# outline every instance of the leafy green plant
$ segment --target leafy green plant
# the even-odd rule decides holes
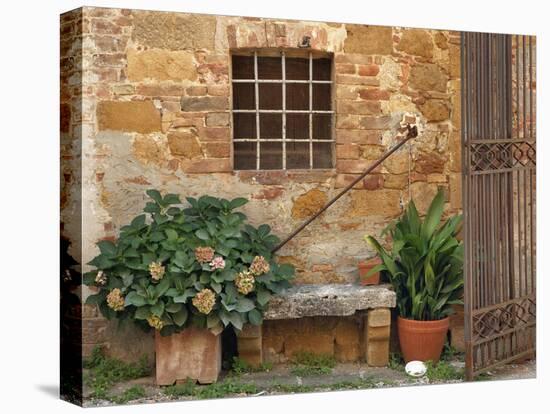
[[[336,363],[334,357],[330,355],[319,355],[309,352],[300,352],[295,354],[291,360],[291,373],[298,376],[307,376],[323,374],[330,374]]]
[[[229,200],[207,196],[196,198],[187,197],[187,206],[182,206],[179,196],[172,194],[162,195],[156,190],[148,190],[147,195],[152,199],[145,205],[144,213],[134,218],[129,225],[122,227],[117,242],[101,241],[97,244],[101,253],[89,263],[97,269],[84,275],[84,284],[98,288],[99,292],[88,297],[87,304],[97,304],[106,318],[131,319],[145,329],[155,328],[164,336],[180,331],[190,324],[207,328],[216,334],[231,325],[239,331],[245,322],[257,325],[262,323],[264,308],[271,296],[289,285],[289,281],[294,275],[294,268],[287,264],[278,265],[270,252],[279,241],[266,223],[256,228],[246,223],[246,215],[236,210],[248,201],[244,198]]]
[[[146,395],[144,388],[140,385],[136,385],[131,387],[127,389],[120,395],[112,398],[113,402],[120,404],[124,404],[130,401],[145,397]]]
[[[245,373],[262,372],[268,372],[273,368],[273,364],[269,362],[263,362],[257,367],[252,366],[244,360],[238,357],[233,357],[232,361],[231,370],[235,375],[240,375]]]
[[[434,364],[432,361],[427,361],[426,364],[427,368],[426,377],[431,381],[439,381],[460,380],[464,380],[464,370],[455,367],[447,361],[440,361]]]
[[[452,216],[442,226],[440,223],[444,206],[444,194],[440,190],[433,200],[423,221],[419,217],[415,204],[411,201],[403,215],[386,229],[391,236],[393,243],[391,249],[387,250],[372,236],[366,236],[366,241],[374,248],[383,262],[372,269],[367,276],[380,270],[387,274],[397,296],[397,303],[400,317],[417,320],[436,320],[444,318],[453,312],[452,304],[462,304],[463,280],[463,243],[457,239],[462,219],[461,215]]]
[[[84,368],[89,370],[85,377],[85,383],[92,388],[92,397],[102,399],[108,398],[108,392],[113,385],[119,382],[134,379],[141,378],[150,375],[151,371],[151,367],[144,355],[138,363],[127,363],[117,359],[104,356],[103,352],[100,347],[95,347],[90,357],[84,360]]]

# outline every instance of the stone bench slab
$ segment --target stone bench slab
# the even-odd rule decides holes
[[[365,286],[350,284],[328,284],[324,285],[306,285],[294,286],[285,290],[271,298],[264,313],[264,320],[294,319],[317,316],[346,316],[353,315],[356,311],[377,308],[393,308],[396,304],[396,293],[390,289],[390,285]]]

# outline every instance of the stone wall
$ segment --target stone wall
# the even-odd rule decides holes
[[[97,254],[96,241],[115,238],[119,228],[144,207],[146,189],[153,188],[186,196],[248,197],[251,201],[242,209],[254,224],[269,223],[277,234],[283,237],[319,208],[394,143],[397,125],[405,111],[420,116],[420,136],[411,144],[412,162],[407,147],[397,153],[280,251],[280,259],[297,267],[296,283],[328,283],[357,282],[357,261],[374,256],[362,239],[365,234],[378,235],[387,222],[401,213],[410,193],[423,213],[439,187],[447,190],[446,212],[453,213],[460,209],[460,125],[459,33],[449,31],[236,17],[86,7],[62,16],[61,41],[62,57],[62,172],[62,232],[73,241],[71,252],[84,264]],[[241,172],[232,170],[230,50],[242,48],[274,48],[295,49],[305,35],[310,37],[311,49],[333,53],[333,108],[336,112],[335,135],[335,168],[328,170]],[[91,339],[95,332],[110,332],[105,322],[89,308]],[[96,341],[108,345],[116,354],[118,347],[110,335],[103,335]],[[146,350],[152,337],[132,338]],[[74,59],[81,61],[81,73],[73,73]]]

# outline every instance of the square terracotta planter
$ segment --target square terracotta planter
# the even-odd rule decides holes
[[[178,381],[183,381],[191,379],[203,384],[208,384],[216,382],[221,369],[222,356],[221,349],[221,335],[215,335],[206,329],[190,327],[179,333],[163,337],[156,331],[155,338],[156,364],[156,379],[157,385],[171,385]]]
[[[366,278],[367,273],[374,267],[382,263],[379,258],[373,258],[366,261],[362,261],[358,264],[360,280],[360,285],[375,285],[379,284],[380,280],[380,272],[377,272]]]

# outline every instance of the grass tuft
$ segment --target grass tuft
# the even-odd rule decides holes
[[[231,372],[238,376],[239,375],[247,373],[262,372],[270,372],[273,368],[273,364],[269,362],[265,362],[261,363],[257,368],[252,366],[242,359],[238,357],[233,357],[231,368]]]
[[[291,373],[298,376],[324,375],[332,373],[332,370],[336,364],[334,357],[330,355],[319,355],[309,352],[299,352],[294,355],[290,362],[291,364]]]
[[[92,388],[92,393],[91,397],[99,399],[107,399],[109,389],[115,384],[119,382],[144,377],[150,375],[151,369],[145,356],[141,358],[138,363],[128,363],[114,358],[106,357],[103,353],[100,347],[96,347],[92,352],[91,356],[84,361],[84,365],[89,371],[85,377],[85,383]]]

